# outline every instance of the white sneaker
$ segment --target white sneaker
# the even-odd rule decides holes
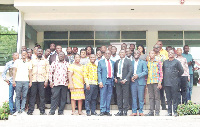
[[[16,111],[13,115],[13,116],[17,116],[21,114],[20,113]]]
[[[24,111],[20,114],[22,115],[26,115],[28,114]]]

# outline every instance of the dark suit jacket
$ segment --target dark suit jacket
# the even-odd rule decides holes
[[[164,86],[171,86],[178,85],[179,81],[179,77],[184,73],[184,70],[180,62],[181,61],[179,61],[176,59],[175,59],[171,61],[167,60],[165,60],[163,64],[163,78]]]
[[[122,71],[122,80],[126,79],[126,80],[130,82],[131,81],[132,71],[132,65],[131,60],[130,60],[126,58],[124,60]],[[115,70],[114,74],[115,78],[117,78],[118,68],[119,61],[122,59],[120,59],[116,61],[115,64]]]
[[[54,60],[55,62],[57,53],[54,53],[54,54],[50,56],[49,61],[50,66]],[[65,56],[65,61],[69,62],[69,60],[67,56]]]

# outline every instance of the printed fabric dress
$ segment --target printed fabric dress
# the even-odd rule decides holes
[[[71,99],[76,100],[80,100],[85,99],[84,88],[84,79],[83,70],[83,66],[79,66],[74,64],[71,64],[68,69],[69,71],[73,73],[72,76],[72,81],[74,86],[74,90],[70,90],[71,92]],[[70,85],[67,87],[70,87],[71,83]]]

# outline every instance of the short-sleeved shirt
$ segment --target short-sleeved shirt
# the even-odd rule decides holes
[[[13,67],[16,68],[17,68],[16,77],[15,76],[15,81],[29,81],[29,70],[33,69],[32,68],[32,66],[31,64],[27,59],[25,63],[22,59],[17,59],[15,62]]]
[[[187,62],[192,62],[193,58],[191,54],[188,54],[182,53],[182,56],[186,58],[187,60]],[[189,74],[193,74],[192,65],[188,65],[189,70]]]

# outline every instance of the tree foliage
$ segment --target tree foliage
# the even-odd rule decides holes
[[[0,66],[5,65],[5,63],[11,60],[12,58],[12,53],[16,52],[17,48],[17,32],[14,29],[6,27],[0,25]],[[16,35],[14,35],[15,33]]]

